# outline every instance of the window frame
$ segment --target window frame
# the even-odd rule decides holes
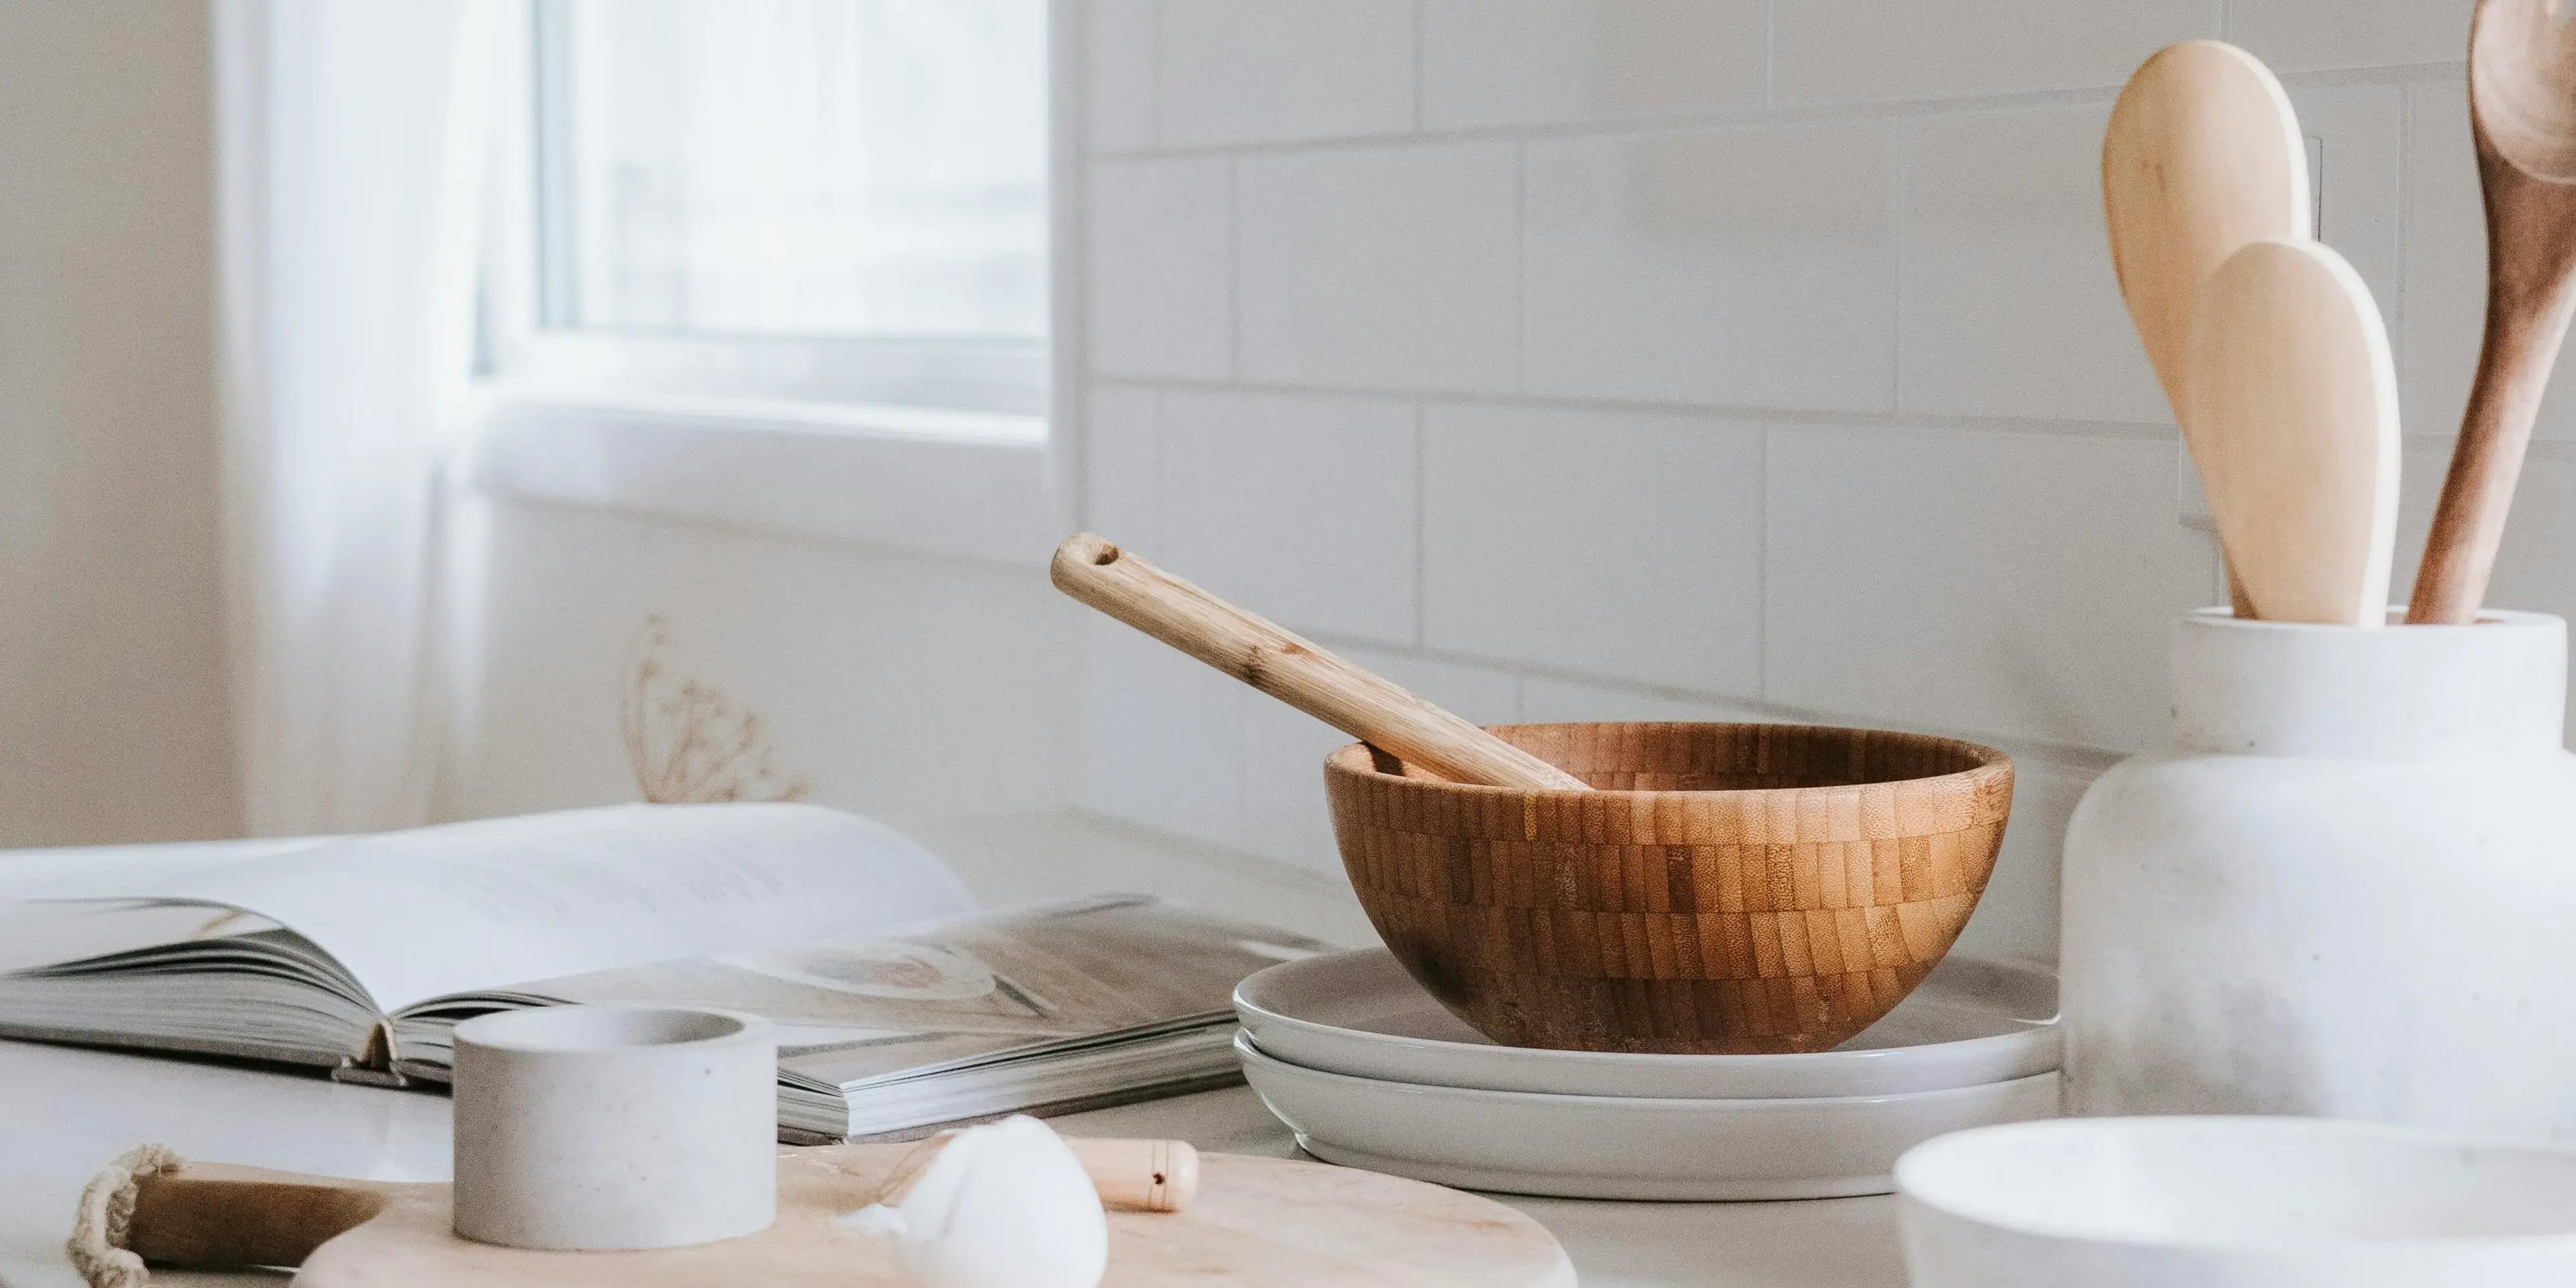
[[[461,471],[466,485],[490,495],[981,560],[1041,566],[1078,505],[1063,464],[1075,450],[1054,391],[1077,368],[1064,329],[1078,316],[1063,255],[1076,216],[1064,185],[1079,122],[1071,115],[1063,0],[1049,4],[1049,337],[1036,342],[950,338],[782,337],[555,328],[543,325],[534,0],[519,0],[495,112],[478,297],[478,415]]]

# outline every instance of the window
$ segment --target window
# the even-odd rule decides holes
[[[496,366],[539,383],[602,389],[615,393],[896,405],[1035,415],[1044,411],[1048,281],[1046,0],[534,0],[523,271],[495,276]]]

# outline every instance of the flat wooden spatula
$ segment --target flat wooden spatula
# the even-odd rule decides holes
[[[2188,394],[2187,338],[2202,286],[2231,254],[2254,239],[2304,239],[2311,224],[2310,182],[2303,139],[2286,93],[2262,63],[2245,51],[2215,40],[2191,40],[2160,49],[2137,69],[2115,103],[2102,145],[2102,189],[2113,267],[2140,338],[2206,485],[2209,426],[2194,422]],[[2239,615],[2252,615],[2239,578],[2231,568],[2230,591]]]
[[[1096,535],[1082,532],[1061,543],[1051,563],[1051,579],[1066,594],[1365,742],[1454,782],[1535,790],[1589,791],[1584,781],[1369,672],[1152,564]]]
[[[2269,620],[2374,627],[2386,623],[2400,456],[2395,377],[2381,316],[2357,273],[2333,250],[2311,240],[2263,240],[2232,254],[2204,284],[2188,347],[2190,417],[2205,433],[2193,444],[2223,546],[2259,617]]]

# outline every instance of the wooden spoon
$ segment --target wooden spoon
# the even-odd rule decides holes
[[[2204,286],[2187,350],[2191,420],[2202,425],[2209,450],[2199,458],[2219,534],[2260,618],[2377,628],[2386,620],[2400,455],[2395,378],[2382,318],[2361,278],[2331,248],[2306,240],[2261,240],[2238,249]]]
[[[2241,49],[2213,40],[2191,40],[2163,48],[2139,66],[2116,101],[2101,150],[2103,196],[2115,273],[2144,347],[2206,485],[2205,426],[2196,425],[2188,410],[2185,357],[2189,328],[2203,282],[2238,248],[2258,238],[2303,239],[2310,227],[2310,187],[2303,139],[2285,91],[2261,62]],[[2238,617],[2254,615],[2231,566],[2230,589]]]
[[[2553,12],[2553,0],[2481,0],[2473,18],[2469,60],[2470,117],[2486,209],[2489,283],[2483,343],[2476,375],[2409,608],[2409,623],[2465,623],[2473,620],[2487,588],[2530,432],[2576,298],[2569,288],[2576,271],[2576,22]]]
[[[1082,532],[1060,544],[1051,564],[1051,580],[1063,592],[1355,737],[1455,782],[1536,790],[1590,791],[1582,780],[1263,619],[1245,612],[1093,534]]]

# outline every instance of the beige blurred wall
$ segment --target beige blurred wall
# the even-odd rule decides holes
[[[238,831],[221,653],[209,13],[199,0],[0,0],[0,846],[227,835]]]

